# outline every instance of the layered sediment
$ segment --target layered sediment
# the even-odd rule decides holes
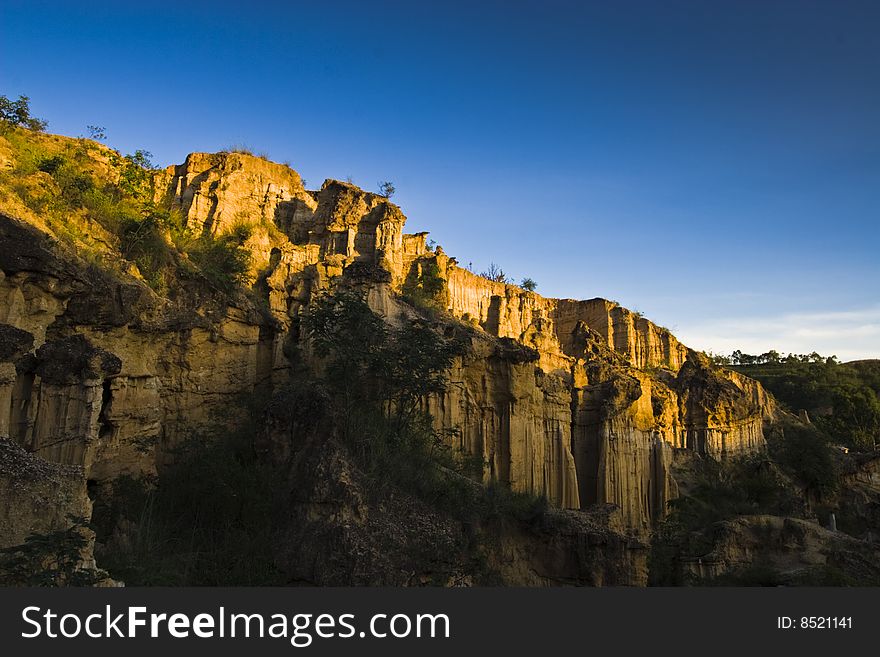
[[[223,302],[194,293],[165,298],[153,292],[132,265],[117,266],[112,243],[97,258],[85,259],[29,217],[7,210],[0,217],[0,434],[48,462],[81,468],[86,479],[100,485],[124,474],[154,473],[176,443],[194,431],[228,421],[228,410],[240,396],[268,390],[285,380],[289,366],[285,343],[298,340],[298,318],[316,295],[347,279],[365,290],[372,308],[390,320],[414,311],[406,301],[408,288],[428,272],[440,280],[440,322],[464,323],[474,330],[470,351],[454,362],[446,391],[425,401],[452,443],[487,463],[485,478],[546,497],[560,509],[585,510],[608,504],[616,506],[621,527],[646,531],[663,518],[678,489],[670,466],[673,450],[689,450],[718,459],[763,449],[763,423],[774,415],[774,403],[757,382],[710,364],[706,357],[684,346],[667,330],[613,302],[599,298],[582,301],[548,298],[513,285],[487,280],[460,266],[440,248],[428,249],[425,234],[404,234],[404,213],[388,199],[340,181],[326,180],[320,190],[306,190],[299,175],[288,167],[242,153],[194,154],[153,176],[153,199],[179,215],[189,231],[219,236],[248,226],[246,246],[253,254],[248,293],[236,293]]]

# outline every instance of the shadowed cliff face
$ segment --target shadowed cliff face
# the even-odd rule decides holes
[[[236,421],[226,413],[242,395],[266,393],[287,378],[289,366],[285,345],[300,343],[299,317],[315,295],[344,281],[366,291],[371,308],[392,323],[422,311],[407,301],[434,277],[429,310],[438,325],[464,324],[471,327],[469,351],[454,361],[447,390],[424,401],[439,427],[447,430],[450,442],[486,462],[485,479],[544,496],[561,509],[586,509],[598,504],[616,504],[622,528],[648,530],[664,517],[668,501],[678,494],[670,465],[674,449],[689,450],[718,459],[763,449],[763,422],[773,419],[774,405],[758,383],[714,366],[648,320],[602,298],[583,301],[550,299],[512,285],[489,281],[461,268],[439,248],[428,251],[424,234],[404,235],[405,215],[385,198],[330,179],[317,192],[304,189],[299,175],[287,167],[241,153],[191,154],[184,163],[152,175],[153,201],[179,214],[185,227],[194,233],[221,236],[245,225],[249,230],[243,245],[252,255],[247,288],[221,298],[185,281],[165,296],[151,291],[134,265],[123,260],[113,239],[87,253],[56,237],[30,213],[9,205],[0,224],[0,432],[45,460],[82,467],[85,477],[99,485],[124,474],[154,473],[174,444],[191,429]],[[85,216],[69,217],[81,232],[98,232]]]

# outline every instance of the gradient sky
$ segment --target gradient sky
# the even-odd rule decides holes
[[[293,166],[316,188],[326,178],[351,178],[366,189],[392,179],[410,232],[429,230],[447,252],[480,271],[492,260],[516,277],[531,276],[545,296],[612,298],[670,328],[689,345],[718,352],[813,351],[848,358],[880,357],[880,9],[880,2],[812,1],[475,2],[211,2],[53,3],[0,1],[0,94],[31,96],[33,113],[49,121],[49,132],[80,136],[88,123],[105,126],[109,144],[125,152],[147,148],[158,164],[180,163],[189,151],[215,151],[241,142]]]

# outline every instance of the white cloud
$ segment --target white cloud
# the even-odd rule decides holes
[[[749,353],[762,353],[773,348],[783,353],[808,353],[816,351],[824,355],[836,355],[843,360],[871,358],[880,358],[880,306],[866,308],[836,312],[802,313],[783,314],[778,316],[715,318],[708,320],[691,322],[678,328],[677,337],[691,347],[719,353],[730,353],[737,348]]]

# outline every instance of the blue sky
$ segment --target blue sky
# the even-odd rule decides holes
[[[49,120],[49,131],[78,136],[88,123],[105,126],[109,144],[125,152],[145,147],[159,164],[180,163],[189,151],[213,151],[241,142],[297,169],[313,188],[329,177],[346,178],[373,190],[379,180],[393,180],[411,232],[426,230],[451,254],[479,270],[493,260],[516,277],[531,276],[546,296],[613,298],[673,330],[687,343],[700,349],[834,353],[845,359],[880,356],[880,2],[749,1],[497,2],[170,3],[0,2],[0,94],[31,96],[33,113]]]

